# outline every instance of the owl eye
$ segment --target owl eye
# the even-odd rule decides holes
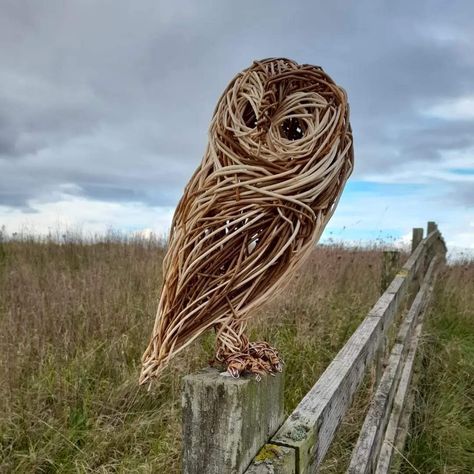
[[[253,108],[249,101],[248,103],[247,101],[242,117],[244,122],[246,126],[250,128],[254,128],[256,127],[257,119]]]
[[[298,118],[289,118],[284,121],[281,126],[282,131],[284,135],[287,139],[292,141],[301,139],[304,135],[304,129]]]

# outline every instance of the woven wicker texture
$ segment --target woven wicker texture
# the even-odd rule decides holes
[[[216,359],[224,364],[233,377],[245,372],[259,374],[281,370],[279,354],[265,342],[250,343],[244,333],[249,314],[283,287],[314,246],[335,209],[345,183],[353,168],[353,150],[347,95],[319,66],[303,65],[282,58],[257,61],[233,79],[218,102],[210,127],[208,146],[202,162],[187,185],[174,215],[167,253],[163,262],[164,282],[151,341],[143,356],[140,382],[144,383],[159,375],[170,359],[208,329],[214,327],[217,334]]]

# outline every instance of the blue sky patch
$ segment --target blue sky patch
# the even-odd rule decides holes
[[[456,174],[463,175],[474,175],[474,168],[451,168],[450,167],[449,172]]]
[[[345,192],[354,193],[365,193],[394,196],[395,195],[404,195],[421,190],[426,187],[426,185],[409,183],[382,183],[370,181],[356,180],[350,180],[350,178],[345,188]]]

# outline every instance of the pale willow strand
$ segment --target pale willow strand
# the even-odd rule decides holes
[[[187,186],[174,215],[167,253],[163,263],[164,282],[151,341],[144,355],[140,382],[144,383],[159,375],[170,359],[208,329],[214,327],[217,335],[216,359],[224,364],[234,377],[244,372],[259,374],[281,370],[281,362],[277,352],[265,342],[250,343],[244,333],[248,315],[282,288],[316,243],[334,210],[353,165],[353,147],[346,93],[319,67],[299,64],[287,59],[268,59],[256,62],[233,79],[218,102],[210,127],[208,146],[203,159]]]

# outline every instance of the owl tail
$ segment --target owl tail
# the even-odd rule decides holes
[[[216,325],[216,331],[217,335],[216,344],[216,361],[225,365],[229,374],[236,378],[245,373],[254,374],[259,378],[263,374],[281,372],[283,363],[277,351],[265,342],[250,342],[244,332],[246,327],[246,323],[232,318],[228,323],[224,323]]]
[[[168,364],[170,357],[153,350],[153,340],[148,347],[142,358],[142,369],[140,374],[139,383],[141,385],[145,384],[151,381],[152,378],[158,378]]]

